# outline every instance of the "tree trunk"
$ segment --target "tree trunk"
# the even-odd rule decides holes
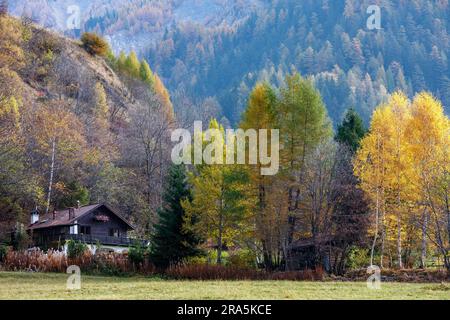
[[[397,234],[397,251],[398,267],[399,269],[403,269],[402,254],[402,239],[401,230],[402,232],[401,225],[401,217],[400,212],[398,212],[397,219],[397,229],[398,227]]]
[[[384,218],[383,220],[382,230],[381,245],[380,262],[380,268],[383,269],[384,267],[384,256],[385,246],[386,232],[384,224]]]
[[[421,261],[421,267],[422,269],[426,269],[427,246],[427,233],[426,235],[427,229],[428,219],[427,214],[427,210],[425,209],[423,213],[422,220],[422,242]]]
[[[375,233],[374,238],[372,243],[370,259],[370,266],[373,266],[374,254],[374,252],[378,236],[379,228],[379,188],[377,188],[376,203],[376,214],[375,229]]]
[[[223,237],[223,218],[222,213],[220,213],[219,220],[219,232],[217,242],[218,247],[217,252],[217,264],[220,265],[222,264],[222,255]]]
[[[48,214],[50,206],[51,200],[52,187],[53,183],[54,171],[55,158],[56,148],[56,139],[54,138],[52,142],[52,151],[51,162],[50,173],[49,184],[47,200],[46,213],[47,214]]]

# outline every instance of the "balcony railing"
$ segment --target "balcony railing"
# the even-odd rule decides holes
[[[99,243],[102,245],[127,246],[132,246],[138,244],[144,245],[144,246],[148,244],[148,241],[144,240],[125,237],[97,236],[99,235],[85,235],[77,234],[79,235],[71,234],[65,234],[61,235],[46,236],[42,240],[46,242],[64,242],[67,240],[71,240],[78,241],[89,244],[95,244]]]

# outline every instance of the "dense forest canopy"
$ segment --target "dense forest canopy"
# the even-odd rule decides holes
[[[141,58],[147,58],[152,68],[159,73],[172,95],[176,111],[190,108],[198,113],[212,113],[219,118],[226,117],[233,125],[239,121],[249,93],[257,81],[268,81],[281,85],[286,74],[296,69],[304,76],[311,76],[319,89],[335,125],[341,120],[346,109],[353,107],[361,114],[366,126],[376,105],[387,100],[387,95],[399,88],[411,97],[416,91],[429,90],[442,100],[447,112],[450,101],[450,84],[448,60],[450,42],[448,33],[450,8],[447,0],[432,1],[424,0],[407,1],[393,0],[381,0],[374,3],[381,7],[381,30],[369,30],[366,24],[371,14],[366,11],[373,1],[340,0],[300,1],[275,0],[233,1],[193,1],[189,0],[169,1],[149,0],[76,2],[80,7],[80,32],[65,31],[66,8],[74,2],[69,0],[50,2],[31,0],[25,6],[18,1],[11,1],[12,11],[17,15],[27,15],[44,25],[78,37],[82,31],[93,31],[103,35],[112,43],[114,52],[135,50]],[[30,10],[37,6],[41,10]]]
[[[249,92],[257,81],[268,81],[280,85],[283,81],[283,76],[294,69],[313,78],[322,95],[331,117],[337,124],[342,118],[345,110],[351,106],[355,107],[367,124],[375,106],[386,99],[387,95],[400,88],[410,96],[421,90],[429,90],[442,100],[448,113],[450,102],[450,85],[448,60],[450,41],[448,33],[450,9],[447,1],[377,1],[381,8],[381,30],[368,30],[366,24],[370,15],[365,12],[372,2],[349,0],[344,1],[312,0],[298,1],[276,0],[265,8],[255,12],[244,22],[229,29],[211,30],[199,25],[178,25],[164,35],[164,40],[147,51],[146,55],[167,82],[175,97],[186,95],[190,97],[216,97],[222,108],[222,113],[234,123],[239,120]]]

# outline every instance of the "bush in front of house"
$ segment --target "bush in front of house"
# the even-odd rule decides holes
[[[66,242],[67,246],[67,255],[69,259],[74,259],[82,257],[84,253],[88,250],[88,248],[86,244],[79,241],[69,240]]]
[[[13,233],[12,238],[11,245],[12,243],[13,250],[22,250],[28,247],[30,240],[29,236],[26,231],[23,225],[21,224],[17,224]]]
[[[95,274],[119,276],[134,274],[138,272],[141,274],[150,275],[156,273],[155,269],[151,264],[144,262],[137,270],[129,260],[127,254],[115,253],[98,253],[94,255],[90,250],[83,250],[81,254],[70,257],[61,251],[53,250],[44,251],[37,249],[35,250],[17,251],[9,250],[4,257],[2,264],[2,269],[6,271],[24,271],[47,272],[52,272],[65,273],[69,265],[75,265],[80,267],[81,271],[90,274]]]
[[[106,40],[105,40],[98,35],[94,33],[91,33],[87,32],[82,35],[81,40],[83,48],[90,54],[92,55],[105,56],[108,54],[109,48],[110,50],[109,45]]]

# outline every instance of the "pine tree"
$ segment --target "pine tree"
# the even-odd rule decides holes
[[[338,127],[336,137],[336,141],[337,141],[350,147],[350,148],[354,153],[358,149],[361,140],[364,136],[366,132],[362,119],[354,109],[350,108],[347,112],[343,121]]]
[[[169,171],[163,198],[164,203],[162,208],[158,211],[159,222],[155,227],[155,231],[152,237],[152,246],[150,259],[157,267],[164,268],[177,263],[188,257],[199,255],[200,251],[196,247],[200,241],[191,233],[183,229],[183,225],[185,218],[185,211],[181,205],[181,201],[186,200],[191,201],[191,194],[187,184],[187,179],[184,165],[173,165]]]

